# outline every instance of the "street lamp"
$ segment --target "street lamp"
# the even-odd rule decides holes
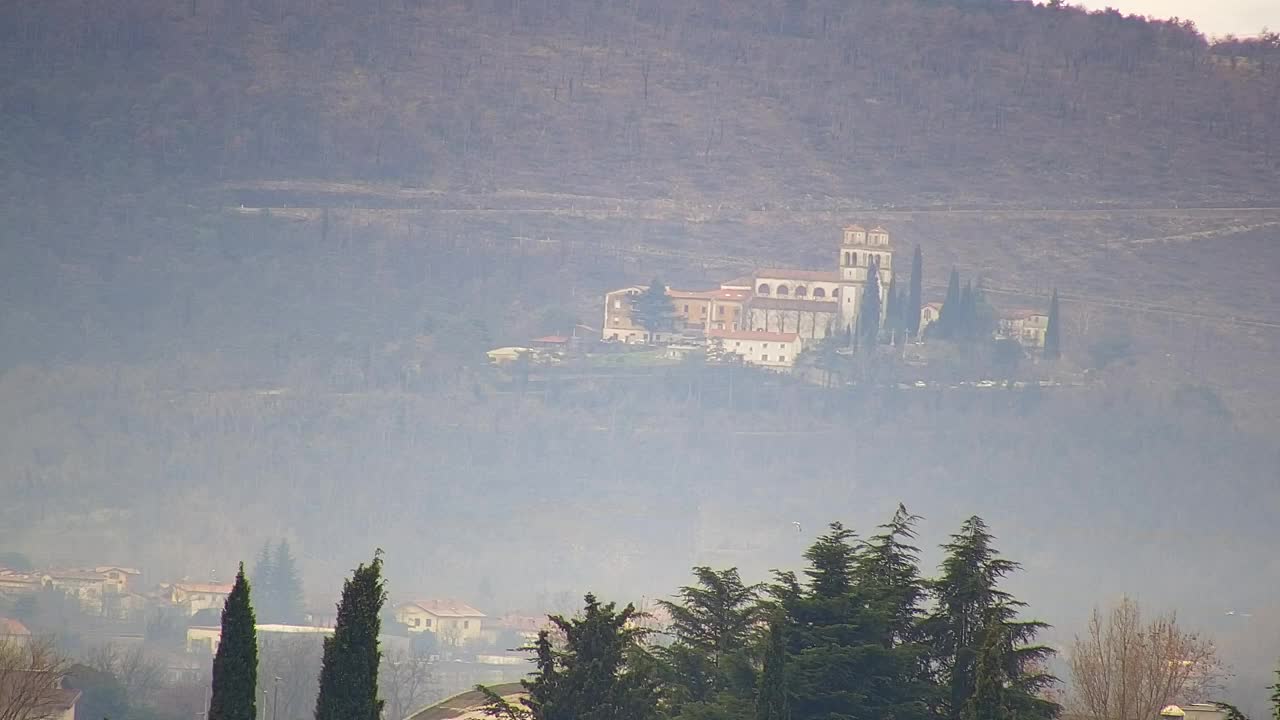
[[[278,676],[274,677],[273,686],[272,716],[272,720],[276,720],[277,709],[278,705],[278,694],[279,684],[282,678]]]

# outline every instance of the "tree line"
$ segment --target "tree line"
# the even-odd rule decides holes
[[[660,605],[672,620],[663,637],[645,628],[634,605],[619,608],[589,595],[577,617],[554,616],[532,647],[537,670],[523,683],[528,696],[514,703],[489,692],[488,714],[493,717],[541,720],[580,718],[716,720],[752,717],[762,720],[875,717],[880,718],[968,720],[1057,718],[1062,707],[1047,693],[1057,681],[1046,668],[1053,651],[1035,640],[1046,624],[1021,617],[1025,605],[1000,587],[1019,565],[1001,556],[983,519],[971,516],[943,547],[946,555],[935,579],[922,576],[914,540],[919,518],[900,506],[892,519],[866,540],[839,523],[832,523],[804,554],[807,564],[801,572],[776,571],[770,583],[746,584],[735,569],[694,568],[694,582]]]
[[[1021,567],[997,550],[993,533],[981,517],[971,516],[941,547],[944,555],[933,578],[921,572],[916,527],[922,519],[902,506],[866,539],[836,521],[805,550],[802,570],[776,570],[767,582],[747,583],[736,568],[693,567],[693,582],[657,604],[667,621],[658,624],[650,613],[588,595],[575,616],[553,615],[529,648],[535,665],[516,701],[480,686],[486,716],[509,720],[808,720],[846,718],[893,718],[905,720],[1052,720],[1064,713],[1058,679],[1048,669],[1056,651],[1037,640],[1048,624],[1027,616],[1027,606],[1002,586]],[[1126,598],[1106,614],[1096,611],[1084,635],[1074,638],[1067,663],[1074,689],[1072,712],[1094,720],[1129,720],[1152,715],[1167,703],[1198,699],[1214,692],[1222,671],[1211,640],[1182,630],[1172,613],[1145,622],[1139,605]],[[388,709],[379,692],[381,614],[387,598],[380,549],[344,582],[333,633],[324,639],[315,720],[381,720]],[[242,562],[222,612],[220,641],[213,659],[209,720],[258,720],[259,648],[251,586]],[[1232,704],[1217,702],[1233,718],[1245,717]],[[37,720],[28,707],[11,720]],[[397,706],[395,720],[413,709]],[[1275,687],[1276,710],[1280,714],[1280,687]]]

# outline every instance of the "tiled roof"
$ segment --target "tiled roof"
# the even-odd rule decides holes
[[[803,281],[838,282],[840,278],[838,271],[805,270],[770,268],[758,270],[755,275],[756,279],[778,279]]]
[[[15,619],[0,617],[0,636],[13,636],[17,635],[24,636],[32,635],[24,624]]]
[[[800,338],[797,333],[784,333],[757,331],[710,330],[705,333],[707,337],[731,340],[753,340],[787,342],[793,342]]]
[[[410,602],[403,604],[414,606],[424,611],[439,617],[486,617],[484,613],[464,603],[454,600],[422,600]]]
[[[185,592],[196,593],[229,594],[233,588],[232,584],[212,583],[176,583],[174,587]]]

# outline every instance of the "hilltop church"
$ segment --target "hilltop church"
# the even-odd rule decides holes
[[[764,334],[799,338],[804,346],[854,327],[871,268],[878,270],[882,315],[894,271],[893,250],[888,232],[880,226],[868,230],[856,224],[845,227],[836,251],[835,270],[760,269],[751,275],[721,284],[718,289],[699,291],[666,289],[676,312],[673,334],[701,331],[723,339],[759,339]],[[631,286],[606,293],[602,340],[634,343],[664,340],[667,333],[654,334],[631,319],[631,299],[648,289],[644,286]]]

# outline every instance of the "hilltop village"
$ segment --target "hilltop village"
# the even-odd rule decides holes
[[[832,346],[920,343],[946,322],[948,302],[966,308],[976,320],[965,331],[971,339],[1012,340],[1032,355],[1044,352],[1049,331],[1051,310],[1019,309],[995,314],[971,286],[962,290],[954,273],[947,301],[918,302],[919,281],[910,279],[911,272],[898,272],[901,263],[888,231],[879,226],[868,229],[854,223],[843,228],[832,269],[795,269],[765,268],[702,291],[664,287],[660,297],[651,286],[633,285],[606,292],[600,339],[606,343],[641,344],[705,348],[709,358],[784,371],[794,368],[804,352]]]

